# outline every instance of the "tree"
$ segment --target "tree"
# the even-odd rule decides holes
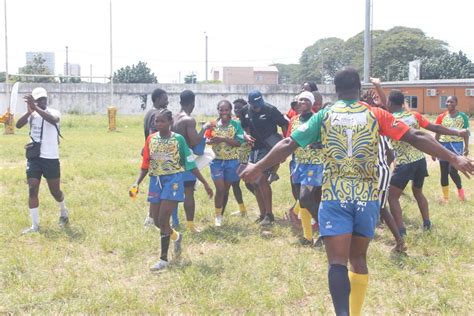
[[[345,61],[343,52],[344,46],[344,40],[333,37],[331,38],[326,38],[318,40],[315,44],[306,48],[303,52],[300,58],[300,68],[299,77],[300,81],[305,81],[324,82],[333,77],[336,71],[346,64]]]
[[[157,79],[154,73],[152,73],[150,67],[149,69],[146,62],[139,61],[137,65],[123,67],[118,70],[114,73],[114,82],[117,83],[158,83]]]
[[[0,82],[5,82],[6,80],[6,72],[0,72]]]
[[[278,67],[277,68],[279,73],[278,74],[278,83],[281,84],[298,84],[302,81],[299,76],[301,71],[301,65],[299,64],[273,64],[272,66]]]
[[[457,52],[459,53],[447,53],[440,56],[422,58],[421,63],[421,79],[451,79],[470,78],[474,78],[474,65],[462,51]]]
[[[186,75],[184,79],[185,84],[194,84],[198,81],[197,80],[196,74],[192,73],[187,75]]]
[[[45,64],[46,60],[42,56],[41,54],[37,54],[33,57],[33,61],[24,66],[18,71],[22,74],[48,75],[51,75],[48,70]],[[21,78],[23,82],[55,82],[55,79],[52,77],[30,77],[26,76]]]

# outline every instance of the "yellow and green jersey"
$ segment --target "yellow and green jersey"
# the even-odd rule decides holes
[[[294,155],[295,162],[298,164],[320,164],[324,162],[324,158],[322,149],[320,143],[314,143],[302,148],[300,147],[295,150]],[[300,114],[296,116],[292,117],[291,122],[290,120],[288,135],[290,135],[292,131],[296,130],[303,124],[308,120],[309,120],[311,116],[307,117],[304,122]]]
[[[425,158],[424,153],[414,147],[407,142],[399,141],[391,141],[394,150],[397,164],[406,164],[420,160]],[[420,113],[413,111],[402,111],[398,112],[394,112],[393,114],[396,119],[403,122],[413,129],[420,129],[420,127],[426,128],[430,123],[428,120],[423,117]]]
[[[242,128],[239,122],[234,120],[230,120],[228,124],[224,126],[219,120],[214,128],[206,133],[206,137],[210,138],[215,137],[223,137],[238,140],[241,145],[244,141],[244,133]],[[230,160],[239,159],[241,155],[240,147],[235,147],[231,146],[224,142],[220,142],[222,143],[212,144],[212,148],[215,154],[215,159],[226,160]]]
[[[166,138],[162,138],[158,132],[151,135],[147,138],[143,152],[142,164],[141,169],[149,169],[149,175],[152,176],[169,175],[196,168],[193,156],[183,136],[172,132],[170,137]]]
[[[459,112],[452,118],[448,111],[443,112],[445,113],[440,114],[437,118],[435,123],[442,125],[448,128],[458,130],[465,129],[469,129],[469,120],[467,116],[464,112]],[[463,137],[451,135],[441,135],[439,139],[440,142],[462,142],[464,141]]]
[[[398,121],[388,112],[378,108],[373,108],[366,104],[355,100],[340,100],[330,108],[324,109],[313,115],[310,119],[291,134],[292,139],[297,142],[299,146],[304,148],[313,142],[321,141],[324,155],[324,168],[322,201],[376,201],[378,197],[378,155],[380,135],[399,139],[410,129],[406,125]]]

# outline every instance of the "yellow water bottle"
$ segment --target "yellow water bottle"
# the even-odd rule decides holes
[[[137,198],[138,190],[138,186],[136,185],[134,185],[130,188],[129,193],[130,198],[135,199]]]

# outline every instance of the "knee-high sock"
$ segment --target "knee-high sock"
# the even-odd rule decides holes
[[[299,200],[297,200],[293,208],[293,213],[297,215],[299,214],[300,210],[300,204]]]
[[[310,241],[312,240],[312,230],[311,219],[312,217],[308,209],[304,208],[300,208],[301,221],[303,232],[304,238]]]
[[[444,199],[448,200],[449,196],[449,185],[445,186],[442,186],[442,190],[443,196]]]
[[[351,291],[350,284],[347,267],[343,265],[337,264],[331,264],[329,268],[328,274],[329,288],[335,310],[337,316],[349,316],[349,296]]]
[[[161,260],[168,261],[168,252],[170,240],[170,235],[161,235],[161,254],[160,258]]]
[[[349,271],[349,277],[351,290],[350,293],[350,315],[355,316],[361,315],[362,306],[364,302],[367,289],[368,285],[368,274],[359,274]]]

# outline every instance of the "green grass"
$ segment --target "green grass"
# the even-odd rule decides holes
[[[40,190],[41,233],[25,236],[20,235],[21,230],[30,225],[27,204],[27,188],[24,175],[25,163],[23,145],[28,142],[27,129],[19,130],[13,136],[0,135],[0,191],[1,201],[0,240],[0,313],[30,314],[89,313],[269,314],[333,314],[332,305],[327,286],[327,263],[324,251],[304,248],[298,245],[297,236],[284,220],[265,232],[252,222],[257,213],[255,199],[242,187],[251,217],[247,219],[228,216],[238,208],[232,197],[221,229],[213,227],[213,203],[207,197],[201,185],[197,186],[197,225],[204,231],[198,235],[191,235],[184,230],[184,252],[181,260],[174,262],[169,270],[158,274],[151,274],[148,269],[159,257],[159,232],[154,229],[146,231],[141,227],[148,208],[143,191],[135,202],[128,197],[127,190],[138,174],[143,134],[141,117],[118,117],[118,132],[107,132],[107,118],[102,116],[70,116],[63,117],[61,153],[62,186],[71,215],[71,226],[63,231],[58,226],[58,206],[50,195],[44,182]],[[393,242],[387,228],[377,229],[377,235],[369,250],[370,283],[364,309],[365,314],[473,314],[474,280],[473,237],[474,183],[463,178],[469,201],[465,203],[456,201],[452,185],[452,201],[446,207],[435,203],[440,193],[438,165],[430,162],[430,177],[426,180],[426,191],[434,227],[431,233],[423,233],[421,219],[414,200],[408,195],[401,199],[408,231],[408,256],[395,256],[390,253]],[[292,203],[288,180],[288,169],[286,165],[280,168],[281,180],[273,185],[275,215],[280,219]],[[184,213],[180,208],[180,216],[183,221]]]

